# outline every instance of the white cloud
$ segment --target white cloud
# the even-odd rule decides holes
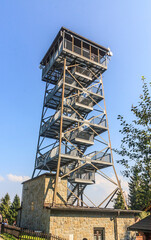
[[[28,176],[19,176],[11,174],[8,174],[7,176],[10,181],[15,182],[23,182],[31,178]]]
[[[105,187],[106,191],[108,191],[112,189],[113,189],[113,187],[114,185],[109,181],[104,178],[100,177],[102,176],[96,175],[96,187],[101,186],[102,183],[102,187]],[[120,175],[121,176],[118,176],[119,179],[121,183],[121,188],[122,186],[123,191],[128,192],[128,183],[124,177]],[[117,182],[114,174],[111,174],[110,179],[112,179],[115,183]]]
[[[4,181],[4,179],[1,175],[0,178],[0,182]]]

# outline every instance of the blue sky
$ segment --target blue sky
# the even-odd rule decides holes
[[[41,80],[41,72],[38,67],[41,60],[61,26],[71,29],[73,31],[106,47],[110,47],[113,53],[113,56],[108,66],[108,70],[104,75],[104,84],[106,101],[112,145],[114,147],[119,147],[121,137],[119,131],[120,125],[117,119],[118,114],[124,115],[127,119],[131,120],[130,110],[131,104],[137,103],[138,97],[141,92],[141,76],[144,75],[149,81],[151,74],[150,58],[151,52],[151,1],[147,0],[143,1],[139,0],[108,0],[104,1],[100,0],[54,0],[56,1],[48,0],[0,0],[0,88],[0,114],[1,112],[0,124],[0,199],[6,192],[10,192],[11,198],[17,193],[21,196],[21,181],[32,174],[36,150],[45,84]],[[118,172],[120,172],[120,167],[116,165]]]

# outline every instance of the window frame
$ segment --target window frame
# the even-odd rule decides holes
[[[93,238],[95,236],[94,233],[96,231],[100,231],[98,230],[102,231],[103,235],[103,240],[105,240],[105,228],[103,227],[94,227],[93,232]]]

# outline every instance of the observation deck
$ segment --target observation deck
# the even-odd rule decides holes
[[[109,49],[106,48],[87,39],[63,27],[62,27],[59,32],[55,39],[42,60],[40,64],[42,69],[42,79],[43,81],[47,81],[49,80],[52,84],[56,84],[57,83],[58,75],[60,74],[60,70],[58,69],[62,69],[63,65],[63,58],[66,57],[67,65],[71,65],[75,61],[78,63],[82,64],[82,63],[87,65],[88,67],[93,69],[93,72],[97,75],[107,70],[107,57],[109,53]],[[87,82],[92,80],[87,78]]]

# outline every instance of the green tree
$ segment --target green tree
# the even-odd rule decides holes
[[[131,187],[130,200],[133,208],[137,209],[138,208],[144,208],[144,198],[145,200],[145,205],[149,204],[149,200],[151,195],[151,190],[149,186],[149,182],[151,181],[151,100],[150,89],[151,83],[147,84],[147,83],[144,77],[142,77],[143,87],[142,85],[143,92],[141,96],[140,94],[138,105],[134,106],[132,105],[131,109],[134,119],[130,124],[121,115],[117,116],[120,121],[122,129],[120,131],[123,136],[123,138],[121,142],[121,146],[120,150],[115,151],[120,154],[123,158],[117,162],[121,164],[124,168],[123,175],[127,177],[131,176],[131,181],[129,186]],[[135,172],[136,168],[140,177],[140,186],[139,190],[135,191],[134,192],[135,184],[133,180],[137,177],[132,175],[137,173]],[[137,192],[137,197],[131,195]],[[139,198],[139,203],[137,202]],[[134,187],[132,186],[134,183]]]
[[[11,202],[10,201],[10,197],[8,193],[4,196],[5,197],[1,199],[0,207],[0,211],[2,214],[3,219],[6,219],[7,217],[8,221],[10,217],[10,213],[9,209],[10,211],[10,206]]]
[[[144,169],[143,173],[142,171],[141,179],[140,188],[141,186],[140,194],[140,198],[142,201],[142,205],[141,210],[146,207],[148,207],[148,206],[151,202],[151,167],[146,166]]]
[[[142,195],[141,182],[142,179],[141,178],[140,173],[137,167],[135,167],[134,169],[133,167],[133,172],[131,176],[130,177],[130,181],[128,185],[129,185],[129,200],[130,206],[128,206],[132,209],[136,209],[140,210],[142,209],[143,199],[139,197]]]
[[[125,207],[122,195],[120,191],[118,191],[116,198],[113,200],[114,204],[114,208],[117,209],[125,209]]]
[[[10,212],[10,216],[9,220],[10,224],[13,224],[14,220],[15,222],[17,217],[18,212],[19,211],[17,211],[19,207],[20,209],[20,199],[18,195],[15,195],[14,199],[10,207],[10,211],[8,212]]]

